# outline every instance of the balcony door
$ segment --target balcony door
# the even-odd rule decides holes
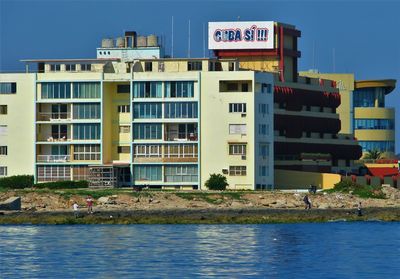
[[[67,125],[52,125],[51,128],[52,132],[51,135],[53,139],[58,140],[67,140]]]
[[[52,119],[66,119],[67,117],[67,104],[52,104]]]

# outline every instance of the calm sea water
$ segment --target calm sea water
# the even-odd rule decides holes
[[[191,278],[195,277],[260,278],[399,278],[400,270],[400,223],[384,223],[378,222],[344,223],[249,225],[98,225],[32,226],[0,226],[0,278]]]

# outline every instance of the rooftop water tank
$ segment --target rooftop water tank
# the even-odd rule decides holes
[[[145,36],[138,36],[137,39],[137,47],[146,47],[147,45],[147,37]]]
[[[158,46],[158,37],[155,35],[149,35],[147,38],[147,46],[150,47],[154,47]]]
[[[125,41],[124,37],[118,37],[116,40],[116,47],[120,48],[124,48],[125,46]]]
[[[101,47],[104,48],[113,48],[114,46],[114,40],[111,38],[106,38],[102,39]]]

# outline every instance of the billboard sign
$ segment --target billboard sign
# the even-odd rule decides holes
[[[209,49],[274,49],[274,21],[251,21],[249,22],[209,22],[209,28],[208,45]]]

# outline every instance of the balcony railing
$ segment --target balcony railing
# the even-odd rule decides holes
[[[198,139],[198,134],[196,133],[180,133],[168,134],[168,132],[165,136],[165,140],[168,141],[197,141]]]
[[[46,135],[38,136],[38,141],[56,142],[63,142],[72,140],[69,138],[68,137],[67,133],[59,133],[61,134],[51,135]]]
[[[46,112],[39,112],[37,117],[37,121],[56,121],[71,120],[71,113],[67,112],[63,113],[59,112],[60,113]]]
[[[69,162],[70,160],[70,155],[37,155],[37,162],[47,162],[52,163],[65,162]]]

